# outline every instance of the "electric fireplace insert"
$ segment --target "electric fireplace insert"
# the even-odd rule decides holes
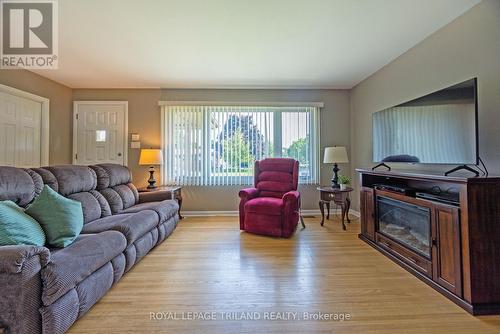
[[[431,249],[430,245],[431,239],[431,214],[429,208],[400,201],[390,198],[382,196],[377,196],[377,204],[378,232],[389,238],[422,255],[429,259],[431,256]]]

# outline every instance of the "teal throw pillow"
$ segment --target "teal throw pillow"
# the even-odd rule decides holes
[[[82,207],[80,202],[66,198],[49,187],[45,185],[41,193],[27,209],[25,212],[37,220],[43,229],[46,235],[48,244],[55,247],[65,247],[71,244],[81,232],[84,220]]]
[[[45,235],[39,223],[30,216],[25,213],[24,210],[12,201],[0,201],[0,246],[17,245],[26,245],[43,246],[45,243]]]

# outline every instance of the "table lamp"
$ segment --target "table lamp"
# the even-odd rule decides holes
[[[146,187],[149,189],[153,189],[157,188],[156,183],[156,179],[155,181],[154,174],[155,170],[154,165],[161,165],[163,162],[163,155],[161,149],[149,149],[141,149],[140,157],[139,161],[139,165],[151,165],[149,170],[150,176],[148,180],[149,185]]]
[[[346,147],[340,146],[336,146],[332,147],[325,147],[324,158],[323,163],[334,163],[333,171],[332,188],[339,188],[338,179],[338,171],[340,170],[338,167],[338,163],[349,163],[348,159]]]

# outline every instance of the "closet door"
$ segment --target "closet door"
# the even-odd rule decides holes
[[[41,164],[41,153],[42,149],[41,145],[42,121],[42,103],[0,91],[0,165],[6,166],[23,167],[39,167]]]

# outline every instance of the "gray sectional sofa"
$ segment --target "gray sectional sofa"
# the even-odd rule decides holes
[[[170,198],[170,193],[159,191],[140,194],[131,182],[131,173],[126,167],[110,164],[91,166],[75,166],[69,165],[27,169],[0,166],[0,200],[11,200],[25,208],[41,191],[44,185],[48,185],[62,195],[81,202],[84,215],[84,225],[81,235],[69,246],[62,249],[31,246],[0,246],[0,334],[2,327],[6,333],[48,333],[52,334],[63,333],[80,317],[84,314],[128,271],[154,247],[164,241],[174,230],[179,220],[177,203]]]

